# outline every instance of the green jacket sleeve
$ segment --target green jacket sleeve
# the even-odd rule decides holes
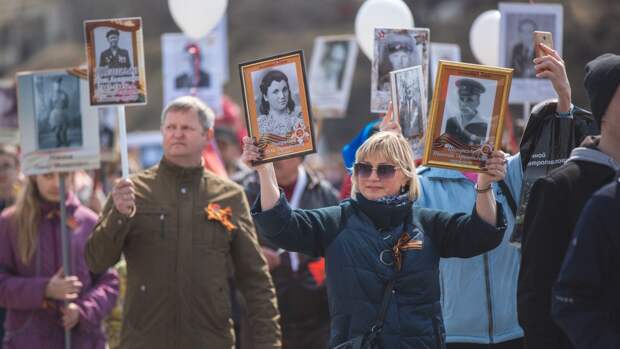
[[[115,208],[112,198],[108,197],[106,203],[92,234],[87,242],[85,249],[85,256],[86,262],[91,272],[97,274],[105,272],[107,269],[115,265],[120,259],[125,240],[129,230],[129,224],[130,218],[122,214]]]

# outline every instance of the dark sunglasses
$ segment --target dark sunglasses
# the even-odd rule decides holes
[[[390,179],[394,177],[397,167],[393,165],[385,164],[381,164],[374,168],[370,164],[362,163],[356,163],[354,166],[354,170],[355,174],[363,178],[369,178],[374,170],[376,170],[377,177],[382,180]]]

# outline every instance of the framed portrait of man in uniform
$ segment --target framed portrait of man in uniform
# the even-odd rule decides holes
[[[427,103],[426,94],[422,70],[422,67],[419,65],[412,67],[390,72],[391,78],[391,86],[393,113],[394,119],[399,123],[403,135],[411,144],[415,160],[423,158],[424,134],[427,124]]]
[[[279,159],[305,155],[316,151],[309,97],[307,89],[305,69],[302,51],[296,51],[250,62],[239,64],[248,135],[256,139],[259,147],[264,151],[264,159],[257,163],[269,162]]]
[[[555,98],[556,94],[549,80],[536,78],[533,60],[535,56],[536,48],[534,47],[533,32],[538,31],[552,32],[554,48],[562,57],[563,27],[563,6],[559,4],[537,4],[500,2],[499,9],[501,14],[500,27],[500,53],[499,57],[501,66],[513,69],[513,85],[509,103],[536,103],[551,98]]]
[[[507,106],[512,76],[512,69],[446,61],[439,62],[437,79],[433,95],[425,146],[423,164],[429,166],[452,168],[460,170],[481,172],[485,162],[491,152],[501,147],[501,139],[503,131],[504,114]]]
[[[146,79],[144,65],[142,22],[141,18],[122,18],[120,19],[90,20],[84,22],[90,96],[90,106],[99,106],[145,104],[147,95],[146,88]]]
[[[430,30],[426,28],[398,29],[385,28],[375,28],[374,47],[374,55],[372,63],[371,78],[371,112],[376,113],[382,113],[387,111],[388,106],[391,96],[390,72],[419,65],[421,65],[424,79],[425,87],[428,83]]]

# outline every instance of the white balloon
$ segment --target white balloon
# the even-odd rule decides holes
[[[471,27],[469,37],[471,50],[478,61],[482,64],[486,65],[499,66],[499,36],[501,13],[497,10],[490,10],[482,13],[475,19]]]
[[[207,35],[216,25],[224,14],[227,6],[228,0],[168,0],[169,9],[174,20],[185,34],[193,39],[199,39]]]
[[[359,46],[367,57],[372,60],[374,47],[374,29],[378,27],[381,28],[414,28],[414,18],[408,6],[401,0],[366,0],[357,12],[355,23],[355,32]]]

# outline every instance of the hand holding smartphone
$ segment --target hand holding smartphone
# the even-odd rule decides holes
[[[538,31],[534,31],[533,33],[533,37],[534,45],[536,56],[537,58],[541,57],[545,55],[545,52],[540,48],[539,44],[542,43],[548,47],[552,49],[554,48],[553,44],[552,33],[550,32]]]

